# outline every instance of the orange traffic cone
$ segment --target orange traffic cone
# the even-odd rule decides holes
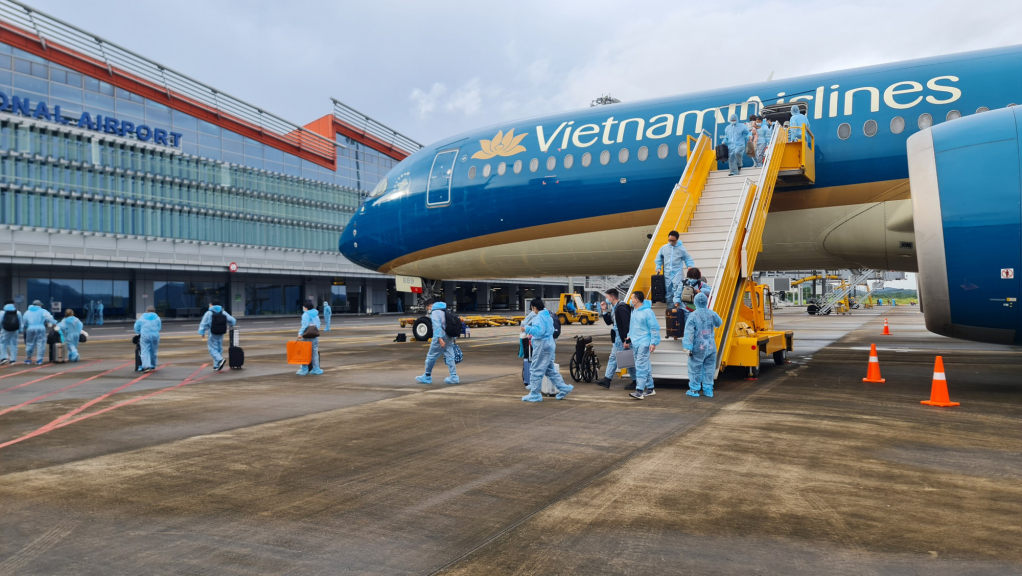
[[[867,377],[863,379],[863,382],[870,383],[885,383],[885,379],[881,377],[880,367],[875,344],[871,344],[871,348],[868,367]]]
[[[960,402],[951,402],[949,396],[943,364],[941,355],[936,357],[932,383],[930,400],[921,401],[921,404],[942,407],[948,407],[959,406]]]
[[[888,321],[886,317],[883,330],[881,335],[892,335],[890,331]]]

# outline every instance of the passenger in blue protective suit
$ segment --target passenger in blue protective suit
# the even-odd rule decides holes
[[[617,355],[630,346],[626,341],[630,327],[631,309],[627,303],[619,300],[619,293],[617,289],[613,288],[606,291],[607,304],[604,308],[603,318],[606,324],[613,325],[613,336],[612,349],[608,360],[604,378],[596,383],[604,389],[609,389],[615,374],[618,370],[617,365]],[[627,374],[632,382],[626,389],[635,389],[636,372],[634,367],[627,369]]]
[[[0,323],[15,330],[8,330],[4,327],[0,332],[0,366],[8,364],[14,364],[17,360],[18,342],[18,336],[23,330],[24,324],[22,315],[16,308],[12,300],[7,300],[0,315]],[[3,322],[9,316],[10,320]]]
[[[224,311],[218,300],[213,300],[210,304],[209,308],[202,318],[198,331],[198,334],[203,337],[207,337],[207,347],[211,356],[214,361],[213,370],[218,371],[222,369],[227,360],[223,358],[223,347],[222,343],[224,334],[215,334],[211,331],[214,320],[214,316],[222,315],[226,322],[226,329],[228,329],[236,324],[236,319],[228,313]],[[218,317],[215,321],[222,322]]]
[[[645,300],[642,291],[637,291],[632,294],[631,303],[633,310],[630,321],[628,339],[634,354],[636,379],[636,390],[628,395],[638,400],[655,394],[654,383],[651,374],[651,368],[650,355],[660,342],[660,326],[651,307],[651,301]]]
[[[668,236],[668,243],[661,247],[655,259],[655,264],[657,271],[664,275],[666,287],[666,298],[669,304],[678,302],[674,300],[675,292],[685,276],[685,269],[694,265],[693,259],[679,239],[680,235],[677,231],[671,231]]]
[[[729,120],[729,125],[725,128],[724,135],[724,140],[729,152],[729,175],[738,175],[741,170],[747,145],[750,135],[748,127],[744,123],[739,123],[737,114],[731,114]]]
[[[553,337],[554,329],[553,320],[542,299],[537,297],[531,301],[530,306],[536,315],[528,326],[523,326],[522,331],[531,337],[532,351],[530,361],[529,383],[528,388],[530,392],[521,399],[527,402],[542,402],[541,388],[544,376],[550,379],[557,390],[556,399],[562,400],[573,390],[573,386],[566,384],[557,370],[555,359],[556,342]]]
[[[67,360],[71,362],[76,362],[80,359],[78,351],[78,347],[83,326],[82,322],[74,316],[73,310],[69,308],[65,310],[64,317],[57,326],[63,338],[63,342],[67,351]]]
[[[158,362],[157,358],[160,339],[160,332],[162,328],[162,323],[153,306],[149,306],[146,312],[134,323],[134,332],[139,335],[141,371],[147,373],[154,370]]]
[[[445,330],[446,323],[445,318],[446,302],[435,302],[432,307],[430,315],[433,335],[426,359],[424,373],[416,378],[417,383],[432,384],[431,372],[438,358],[442,355],[451,375],[443,381],[448,384],[459,384],[460,380],[456,371],[455,350],[456,338],[449,337]]]
[[[796,105],[792,105],[791,110],[792,115],[789,122],[788,142],[802,141],[802,133],[801,126],[805,126],[806,131],[809,129],[809,122],[808,117],[801,113],[799,107]]]
[[[323,306],[323,317],[324,327],[325,331],[330,331],[332,311],[332,309],[328,301],[324,301]]]
[[[755,167],[762,167],[765,160],[765,154],[766,148],[769,143],[772,136],[771,120],[764,118],[760,118],[760,122],[757,126],[757,137],[755,147]]]
[[[36,364],[41,366],[46,342],[46,331],[47,325],[56,325],[56,321],[49,311],[42,309],[40,300],[34,300],[23,316],[23,325],[26,338],[26,357],[25,364],[31,364],[33,350],[36,354]]]
[[[307,302],[303,307],[304,311],[302,317],[298,337],[304,337],[305,330],[310,326],[315,326],[318,330],[321,326],[317,310],[313,306],[313,304]],[[312,359],[311,363],[312,369],[310,370],[308,365],[302,365],[301,369],[295,373],[299,375],[305,375],[309,374],[316,375],[322,375],[323,371],[320,366],[320,362],[318,350],[318,337],[309,339],[312,343]]]
[[[91,301],[85,305],[87,316],[85,323],[87,325],[91,325],[95,323],[95,301]]]
[[[695,297],[696,311],[688,315],[684,332],[683,347],[691,353],[688,362],[689,384],[690,389],[686,394],[698,398],[700,389],[708,397],[713,397],[713,381],[716,364],[716,353],[715,328],[722,326],[722,321],[718,314],[708,308],[708,287]]]
[[[96,305],[96,325],[103,325],[104,321],[103,317],[104,311],[104,305],[102,301],[98,301]]]

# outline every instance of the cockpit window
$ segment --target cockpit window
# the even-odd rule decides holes
[[[383,194],[387,188],[388,180],[385,176],[376,186],[372,191],[369,196],[370,198],[374,198],[379,196]]]

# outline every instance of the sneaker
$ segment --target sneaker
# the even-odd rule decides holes
[[[632,381],[630,384],[625,387],[625,390],[634,390],[638,387],[636,381]]]
[[[607,389],[609,389],[611,385],[611,380],[607,378],[604,378],[600,380],[595,383],[602,388]]]
[[[32,363],[33,362],[29,359],[26,359],[24,362],[25,365],[31,365]]]
[[[533,392],[522,397],[522,401],[527,402],[542,402],[542,395],[537,392]]]
[[[444,383],[447,384],[459,384],[460,382],[460,378],[456,376],[449,376],[444,379]]]
[[[226,362],[226,359],[221,358],[215,365],[214,370],[218,371],[222,370],[222,369]]]
[[[629,394],[629,396],[633,398],[639,400],[643,400],[644,396],[643,392],[638,390]]]
[[[152,368],[145,368],[141,369],[142,374],[143,373],[148,373],[153,372],[154,369]]]
[[[41,360],[37,360],[36,363],[37,366],[39,366],[43,364],[43,361]]]
[[[559,400],[563,400],[573,389],[573,385],[565,384],[568,389],[567,391],[563,391],[558,393],[555,397],[555,399]]]
[[[11,362],[7,359],[5,358],[1,360],[0,361],[0,366],[6,365],[7,364]]]
[[[424,375],[417,376],[415,379],[416,381],[422,384],[432,384],[432,380],[430,375],[428,375],[424,374]]]
[[[695,391],[690,390],[686,392],[686,396],[687,395],[694,397],[698,397],[700,396],[699,392],[695,392]]]
[[[652,396],[656,394],[655,390],[653,388],[649,388],[643,391],[644,396]]]

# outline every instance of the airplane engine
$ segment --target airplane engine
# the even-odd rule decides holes
[[[907,148],[919,274],[918,285],[927,329],[935,333],[956,338],[1003,344],[1022,344],[1022,314],[1019,310],[1020,283],[1019,274],[1022,268],[1022,107],[1012,107],[970,115],[923,130],[907,139]]]

